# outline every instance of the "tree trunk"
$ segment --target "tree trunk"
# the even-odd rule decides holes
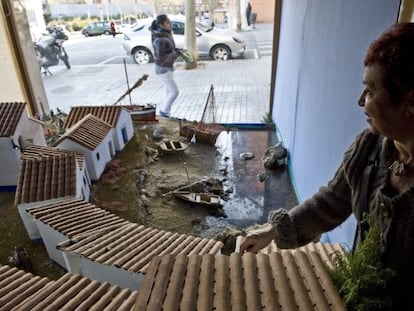
[[[241,9],[240,0],[230,0],[229,3],[230,12],[229,13],[229,24],[230,28],[234,30],[239,31],[241,30]]]
[[[215,1],[213,0],[209,0],[208,3],[209,9],[209,13],[210,21],[212,26],[215,26]]]
[[[196,41],[195,18],[195,0],[186,0],[185,11],[186,20],[185,25],[185,47],[189,50],[193,57],[193,61],[192,65],[186,64],[186,69],[192,69],[197,67],[198,51]]]

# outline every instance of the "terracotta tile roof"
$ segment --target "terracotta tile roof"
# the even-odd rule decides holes
[[[7,310],[111,310],[124,311],[132,309],[136,299],[137,292],[115,286],[109,284],[91,280],[76,274],[66,274],[57,280],[53,281],[7,266],[0,266],[0,310]]]
[[[45,157],[39,157],[35,158],[31,157],[21,159],[21,163],[17,188],[15,198],[15,204],[28,203],[68,196],[76,196],[76,159],[74,153],[63,153],[58,155]]]
[[[27,158],[34,158],[43,157],[54,156],[64,154],[69,154],[74,153],[79,167],[81,170],[83,167],[85,158],[83,154],[76,152],[68,150],[60,149],[54,147],[42,146],[32,144],[28,144],[25,148],[22,157]]]
[[[304,246],[298,248],[296,249],[307,253],[312,252],[317,252],[321,258],[328,266],[332,267],[334,263],[334,259],[338,256],[345,256],[345,251],[340,243],[333,243],[335,244],[327,243],[322,243],[318,242],[316,243],[310,243]],[[282,249],[277,248],[277,247],[273,240],[269,245],[269,246],[261,250],[260,252],[266,254],[270,254],[277,251]],[[294,251],[293,249],[289,251]]]
[[[65,129],[70,128],[87,115],[91,114],[99,118],[107,123],[113,127],[115,127],[119,117],[122,107],[120,106],[115,106],[85,106],[71,107],[70,112],[65,121],[63,126]]]
[[[6,103],[2,102],[0,105],[0,137],[8,137],[13,135],[15,131],[22,114],[25,108],[25,103],[19,102],[10,103]]]
[[[149,228],[135,223],[130,223],[114,230],[110,230],[86,237],[78,237],[58,245],[58,249],[77,254],[95,262],[124,269],[129,271],[145,273],[152,257],[168,254],[176,255],[181,254],[189,255],[194,254],[217,254],[223,246],[222,242],[214,240]]]
[[[95,150],[112,128],[109,124],[99,118],[96,117],[91,114],[88,114],[73,127],[56,141],[54,142],[53,146],[58,146],[59,143],[65,139],[69,139],[91,150]]]
[[[319,255],[315,252],[307,253],[297,250],[295,251],[280,251],[269,254],[257,254],[247,253],[242,256],[238,253],[233,253],[229,256],[223,255],[215,256],[211,255],[175,256],[169,255],[153,258],[140,288],[134,310],[163,310],[167,308],[173,310],[346,310],[329,276]]]
[[[85,234],[103,230],[114,229],[129,223],[129,222],[109,212],[81,199],[67,199],[61,201],[31,208],[27,210],[35,219],[51,227],[60,233],[70,238],[76,235]]]

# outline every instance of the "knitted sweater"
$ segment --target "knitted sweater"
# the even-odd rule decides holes
[[[154,50],[155,58],[155,64],[156,64],[155,68],[156,74],[160,74],[164,73],[168,71],[173,71],[173,65],[178,55],[173,37],[172,37],[171,33],[163,30],[152,30],[152,36],[153,40],[152,42]]]
[[[361,196],[360,185],[362,173],[367,164],[368,158],[377,141],[378,136],[365,129],[354,141],[345,154],[342,162],[334,177],[327,186],[321,187],[315,195],[290,211],[279,209],[271,212],[268,218],[268,222],[276,226],[278,234],[275,239],[276,244],[281,248],[294,248],[305,244],[317,239],[320,234],[331,230],[343,222],[353,212],[359,222],[362,216],[357,203]],[[400,301],[411,303],[414,299],[412,294],[408,292],[408,288],[413,288],[414,278],[414,187],[400,194],[391,188],[389,183],[390,175],[389,167],[392,163],[397,152],[392,140],[384,138],[379,155],[379,164],[373,179],[372,190],[369,200],[369,212],[380,226],[380,249],[383,262],[396,271],[397,289]]]

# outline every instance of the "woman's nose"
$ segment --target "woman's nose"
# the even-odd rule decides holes
[[[363,107],[365,102],[365,97],[366,93],[367,92],[363,91],[360,96],[358,100],[358,105],[362,107]]]

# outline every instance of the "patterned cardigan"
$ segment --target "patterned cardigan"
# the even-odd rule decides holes
[[[362,213],[358,204],[361,194],[360,185],[362,173],[367,165],[369,155],[377,143],[379,136],[372,134],[368,129],[359,134],[346,152],[342,162],[335,175],[328,185],[320,188],[318,192],[309,199],[288,212],[282,208],[269,213],[268,222],[276,226],[277,232],[275,239],[276,244],[281,248],[294,248],[308,243],[318,238],[320,234],[333,229],[344,221],[353,212],[359,223]],[[401,301],[411,304],[414,300],[413,294],[408,292],[408,288],[413,288],[414,280],[414,187],[400,194],[393,190],[389,183],[390,175],[389,167],[392,163],[397,152],[391,139],[384,138],[380,147],[379,162],[373,179],[369,201],[369,212],[378,224],[380,229],[380,250],[384,264],[396,270],[396,280]]]

